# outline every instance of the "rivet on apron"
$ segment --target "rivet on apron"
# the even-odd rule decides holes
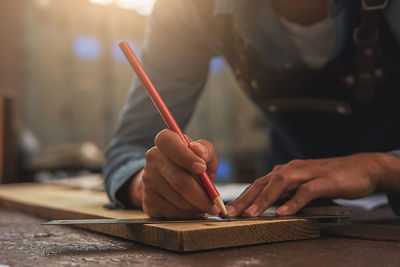
[[[272,112],[276,112],[278,109],[276,105],[269,105],[268,108],[269,111]]]
[[[374,74],[376,78],[382,78],[383,76],[383,70],[380,68],[378,68],[374,70]]]
[[[238,77],[241,73],[241,72],[239,68],[235,68],[235,73]]]
[[[289,69],[293,67],[293,64],[291,63],[287,63],[282,67],[285,69]]]
[[[341,105],[339,105],[336,107],[336,111],[341,114],[345,114],[349,112],[348,111],[347,108]]]
[[[253,78],[252,77],[251,84],[252,89],[257,90],[259,89],[259,86],[257,81]]]
[[[346,85],[350,87],[354,85],[355,83],[355,77],[352,75],[348,75],[344,77],[344,81]]]
[[[358,81],[359,83],[364,85],[372,83],[373,79],[373,75],[371,73],[367,72],[363,72],[363,73],[358,74]]]
[[[367,49],[363,49],[365,50],[363,51],[366,56],[372,56],[373,54],[373,50],[370,48],[365,48]]]

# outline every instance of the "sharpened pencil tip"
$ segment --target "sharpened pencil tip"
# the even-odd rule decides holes
[[[219,196],[214,199],[214,202],[220,210],[224,216],[225,218],[229,218],[229,215],[223,202],[221,197]]]

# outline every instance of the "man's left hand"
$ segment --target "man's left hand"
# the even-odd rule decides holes
[[[260,215],[269,207],[277,201],[291,196],[293,196],[275,211],[279,215],[290,215],[294,214],[312,200],[318,198],[336,198],[357,199],[368,195],[378,190],[386,190],[393,182],[389,180],[393,176],[390,172],[399,167],[390,168],[386,167],[393,165],[399,166],[400,160],[398,157],[389,153],[362,153],[349,156],[323,159],[309,160],[293,160],[286,164],[275,166],[273,170],[268,174],[256,180],[252,185],[248,187],[244,193],[235,200],[228,204],[227,208],[231,217],[242,215],[251,217]],[[395,186],[399,186],[399,180],[394,181]]]

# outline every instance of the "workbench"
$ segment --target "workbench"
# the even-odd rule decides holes
[[[302,266],[400,266],[400,218],[395,216],[387,206],[370,212],[351,209],[353,217],[350,222],[341,224],[321,224],[321,238],[315,239],[283,242],[189,253],[176,253],[146,245],[66,226],[44,226],[40,225],[46,220],[28,214],[0,207],[0,265],[19,266],[122,266],[130,265],[151,266]]]

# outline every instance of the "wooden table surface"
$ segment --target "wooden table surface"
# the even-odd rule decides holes
[[[396,218],[387,206],[370,212],[352,210],[353,218],[351,222],[342,224],[321,224],[321,238],[309,240],[282,242],[269,244],[182,254],[91,232],[67,226],[41,226],[43,219],[19,212],[0,208],[0,266],[124,266],[128,265],[153,266],[297,266],[400,266],[400,218]]]

